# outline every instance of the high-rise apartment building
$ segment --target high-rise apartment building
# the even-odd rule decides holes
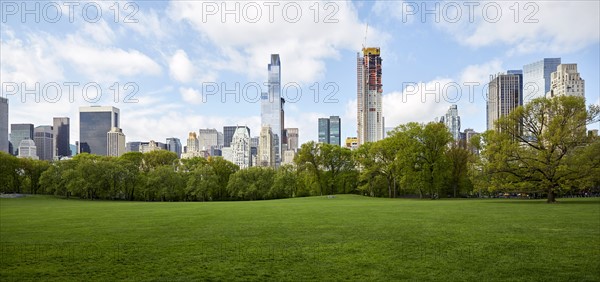
[[[13,146],[14,151],[12,155],[19,155],[19,148],[22,140],[28,139],[33,141],[34,135],[34,124],[11,124],[10,142]]]
[[[193,152],[200,152],[199,141],[195,132],[190,132],[188,136],[187,143],[187,147],[186,153]]]
[[[198,136],[199,146],[200,150],[204,150],[209,151],[214,148],[219,148],[219,132],[215,129],[200,129],[199,132]]]
[[[551,86],[546,96],[550,98],[558,96],[574,96],[581,97],[585,98],[585,85],[584,81],[580,76],[580,74],[577,70],[577,64],[560,64],[557,68],[557,70],[551,74]]]
[[[491,77],[488,90],[487,111],[487,129],[492,130],[496,129],[494,123],[501,117],[507,115],[522,104],[522,71],[508,71],[507,74],[498,74]]]
[[[274,134],[269,126],[262,126],[261,129],[258,145],[258,151],[257,158],[258,156],[257,164],[258,166],[267,167],[275,167],[274,144]]]
[[[451,105],[446,114],[443,118],[443,122],[446,126],[452,135],[455,141],[459,141],[460,139],[460,129],[461,125],[460,121],[460,117],[458,113],[457,105]]]
[[[123,133],[121,128],[113,127],[107,134],[107,155],[110,156],[119,157],[126,152],[126,145],[125,141],[126,137]]]
[[[114,127],[120,128],[120,109],[110,106],[103,107],[101,106],[92,106],[90,107],[80,107],[80,133],[79,144],[81,153],[85,152],[98,155],[107,155],[108,150],[107,145],[107,139],[106,134]]]
[[[374,142],[383,139],[383,128],[384,126],[382,112],[382,60],[380,54],[380,48],[376,47],[370,47],[368,48],[363,48],[363,55],[357,54],[357,127],[359,144],[363,144],[367,142]]]
[[[268,92],[261,94],[261,126],[266,126],[271,127],[273,133],[275,157],[275,166],[278,167],[281,161],[282,138],[283,128],[283,106],[284,102],[281,97],[281,64],[279,54],[272,54],[270,64],[268,64]]]
[[[287,142],[287,146],[288,150],[292,150],[297,151],[299,147],[299,129],[297,128],[286,128],[284,131],[286,136]]]
[[[167,150],[168,150],[177,154],[178,158],[180,158],[182,153],[182,146],[181,142],[179,138],[172,137],[166,139]]]
[[[52,126],[38,126],[34,128],[34,142],[36,146],[36,153],[39,159],[42,160],[52,161],[54,156],[53,155],[54,150],[53,139],[53,130]]]
[[[70,147],[70,119],[67,117],[54,117],[53,119],[54,151],[54,156],[59,158],[62,157],[67,157],[72,155]]]
[[[8,99],[6,98],[0,97],[0,151],[7,152],[5,153],[10,153],[9,147],[9,143],[8,126],[9,125],[8,118],[8,112],[9,108],[8,103]]]
[[[242,169],[247,168],[251,166],[251,161],[250,138],[250,132],[248,127],[244,126],[239,126],[236,130],[234,135],[232,139],[231,146],[228,148],[227,159],[233,163],[237,165]]]

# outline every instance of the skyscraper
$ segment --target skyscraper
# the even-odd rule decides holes
[[[267,167],[275,167],[274,156],[274,145],[273,147],[274,139],[273,141],[274,134],[269,126],[261,126],[260,138],[258,144],[258,151],[257,158],[258,156],[257,164],[258,166]]]
[[[14,156],[19,155],[19,148],[22,140],[28,139],[33,140],[34,136],[34,124],[11,124],[10,142],[13,144],[14,153],[13,151]]]
[[[218,148],[219,138],[219,132],[215,129],[201,129],[200,128],[198,137],[199,145],[200,150],[204,150],[211,151]]]
[[[172,152],[176,153],[178,157],[181,157],[182,149],[182,145],[179,138],[171,137],[172,138],[167,138],[166,141],[167,149]]]
[[[494,123],[501,117],[507,115],[519,106],[522,106],[522,74],[518,71],[510,71],[506,74],[498,74],[494,76],[491,76],[491,80],[489,84],[487,104],[487,129],[492,130],[496,129]]]
[[[272,54],[270,64],[268,64],[268,92],[261,95],[261,126],[268,126],[272,129],[274,141],[275,161],[276,167],[278,167],[281,161],[282,130],[283,128],[282,123],[283,109],[282,111],[283,102],[281,98],[281,69],[280,58],[278,54]]]
[[[560,64],[557,68],[557,70],[551,74],[551,86],[546,96],[550,98],[558,96],[574,96],[581,97],[585,98],[584,80],[580,76],[580,74],[577,70],[577,64]]]
[[[329,144],[332,144],[336,145],[341,146],[341,120],[339,116],[330,116],[329,121]]]
[[[523,90],[524,104],[535,98],[544,97],[547,92],[550,91],[551,83],[551,73],[556,71],[559,64],[561,64],[561,58],[546,58],[523,66]]]
[[[231,142],[236,129],[237,129],[237,126],[224,126],[223,129],[223,147],[230,147]]]
[[[187,143],[187,149],[186,153],[195,152],[200,152],[199,143],[197,136],[195,132],[190,132],[188,136]]]
[[[324,143],[329,144],[330,140],[330,120],[327,118],[319,118],[318,121],[318,142],[320,143]]]
[[[132,142],[127,142],[125,148],[126,146],[126,152],[140,152],[140,147],[142,142],[138,141],[134,141]]]
[[[452,135],[454,139],[454,141],[459,141],[460,139],[460,128],[461,126],[460,117],[458,113],[457,105],[451,105],[446,114],[444,117],[444,123]]]
[[[4,152],[9,153],[8,126],[8,100],[9,99],[0,97],[0,151]]]
[[[367,48],[363,48],[363,55],[357,54],[357,127],[359,144],[363,144],[367,142],[374,142],[383,139],[383,133],[382,98],[382,60],[380,54],[380,48],[376,47],[371,47]]]
[[[71,156],[72,153],[70,149],[70,119],[67,117],[53,117],[54,153],[54,157],[64,157]]]
[[[119,157],[126,152],[125,136],[120,128],[114,127],[107,133],[107,155],[112,156]]]
[[[99,155],[107,155],[107,133],[114,127],[120,128],[120,109],[110,106],[103,107],[99,106],[92,106],[90,107],[80,107],[80,136],[79,140],[80,150],[81,153],[87,152],[87,153]]]
[[[239,126],[236,130],[232,139],[231,146],[229,150],[228,156],[230,161],[237,165],[242,169],[247,168],[251,166],[250,136],[250,132],[247,126]]]
[[[284,130],[286,133],[287,144],[288,150],[292,150],[297,151],[299,147],[299,129],[297,128],[287,128]]]
[[[53,134],[53,130],[52,126],[38,126],[34,128],[34,142],[36,146],[36,154],[40,160],[44,160],[51,161],[53,160],[54,147],[53,143],[54,139]]]

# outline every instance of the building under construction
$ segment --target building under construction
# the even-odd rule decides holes
[[[384,120],[382,114],[382,61],[379,47],[368,47],[362,49],[362,57],[360,53],[357,54],[357,123],[358,139],[359,145],[369,142],[374,142],[383,139],[383,134]]]

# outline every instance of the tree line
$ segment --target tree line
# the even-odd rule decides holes
[[[394,129],[387,138],[376,142],[363,144],[356,151],[329,144],[307,142],[300,147],[292,165],[285,165],[277,169],[256,167],[240,170],[238,166],[220,157],[178,159],[175,153],[167,151],[155,151],[146,153],[130,152],[118,157],[79,154],[71,159],[52,162],[19,158],[0,152],[0,192],[13,193],[50,194],[69,198],[156,201],[198,201],[259,200],[348,193],[377,197],[418,197],[422,198],[469,197],[497,194],[501,192],[526,192],[547,195],[549,203],[566,192],[600,188],[600,138],[587,135],[586,125],[598,121],[600,110],[596,104],[586,110],[583,98],[558,97],[553,99],[536,99],[499,120],[496,129],[471,138],[469,142],[455,142],[445,125],[437,122],[403,124]]]

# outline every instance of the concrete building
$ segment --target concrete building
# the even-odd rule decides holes
[[[375,142],[383,139],[384,122],[382,112],[382,61],[379,47],[371,47],[362,49],[363,55],[357,54],[357,126],[359,145],[369,142]]]
[[[34,128],[34,142],[36,146],[36,153],[37,157],[41,160],[52,161],[54,158],[54,144],[53,130],[52,126],[46,125],[44,126],[38,126]]]
[[[584,81],[580,76],[580,74],[577,70],[577,64],[560,64],[557,68],[557,70],[551,74],[551,85],[550,89],[547,93],[546,97],[550,98],[558,96],[572,96],[581,97],[585,98],[585,85]]]
[[[239,126],[236,130],[231,143],[231,147],[223,148],[223,157],[228,160],[237,165],[242,169],[247,168],[251,166],[250,138],[250,133],[249,129],[245,126]]]
[[[297,128],[287,128],[284,130],[286,135],[287,143],[287,149],[297,151],[299,147],[299,129]]]
[[[547,92],[550,91],[551,83],[551,73],[556,71],[559,64],[561,64],[561,58],[546,58],[523,66],[523,103],[525,104],[536,98],[544,97]]]
[[[9,99],[0,97],[0,150],[7,153],[11,153],[9,147],[9,123],[8,119],[9,115],[8,113],[9,109],[8,100]]]
[[[107,141],[106,134],[114,127],[120,128],[120,109],[110,106],[103,107],[99,106],[92,106],[90,107],[80,107],[80,121],[80,136],[79,140],[80,152],[85,152],[98,155],[107,155]]]
[[[58,158],[71,156],[72,154],[70,147],[70,119],[67,117],[53,117],[53,127],[54,149],[54,156]]]
[[[204,150],[208,151],[210,155],[215,155],[214,152],[222,147],[223,139],[223,135],[215,129],[200,129],[198,136],[199,146],[200,150]]]
[[[18,153],[18,158],[27,158],[37,160],[39,159],[37,155],[37,149],[34,141],[30,139],[23,139],[19,144],[18,149],[19,155]]]
[[[282,165],[293,165],[294,163],[293,161],[294,159],[297,154],[295,150],[285,150],[283,156]]]
[[[501,117],[507,115],[522,104],[522,73],[519,71],[510,71],[505,74],[498,74],[491,77],[488,90],[487,113],[487,130],[494,130],[496,128],[494,123]]]
[[[10,142],[14,148],[13,155],[17,156],[19,153],[19,149],[21,141],[27,139],[33,140],[34,136],[34,124],[11,124]]]
[[[284,102],[281,97],[281,62],[278,54],[272,54],[270,64],[268,64],[268,92],[261,94],[261,126],[267,126],[271,128],[273,134],[275,157],[275,166],[278,167],[281,162],[283,125],[283,106]]]
[[[142,142],[138,141],[134,141],[132,142],[127,142],[125,146],[126,148],[126,152],[140,152],[140,147]]]
[[[195,152],[200,152],[199,141],[195,132],[190,132],[188,136],[186,149],[186,153]]]
[[[257,158],[258,156],[257,164],[258,166],[267,167],[275,167],[274,136],[273,132],[269,126],[262,126],[260,134],[260,139],[258,143],[258,151]]]
[[[153,140],[148,141],[150,142],[141,142],[140,147],[140,152],[145,153],[146,153],[159,150],[166,150],[166,144],[160,142],[156,142]]]
[[[125,143],[126,138],[121,129],[114,126],[107,134],[107,155],[110,156],[119,157],[126,152],[126,141]]]
[[[351,150],[357,149],[359,145],[358,142],[358,138],[356,137],[347,137],[345,143],[346,148],[353,149]]]

